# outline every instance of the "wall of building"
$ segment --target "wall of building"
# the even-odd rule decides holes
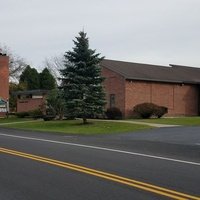
[[[9,66],[8,68],[9,62],[9,58],[8,56],[4,56],[0,55],[0,97],[4,99],[4,100],[8,100],[9,96]]]
[[[106,94],[106,99],[107,105],[106,103],[106,108],[110,108],[110,95],[113,94],[115,95],[115,104],[114,106],[118,108],[122,111],[123,115],[125,112],[125,81],[124,77],[106,68],[102,68],[102,76],[105,77],[104,84],[104,86]]]
[[[1,98],[6,101],[9,99],[9,58],[8,56],[4,56],[0,55],[0,98]],[[6,114],[6,112],[4,112],[0,111],[0,117],[4,117]]]
[[[127,117],[131,116],[132,112],[134,106],[141,103],[148,102],[154,103],[158,105],[168,107],[168,116],[182,116],[180,115],[187,116],[198,115],[199,109],[199,91],[198,86],[194,85],[184,84],[186,85],[177,84],[161,83],[142,81],[126,81],[125,92],[125,116]]]
[[[45,100],[46,99],[40,98],[38,98],[34,99],[31,98],[27,99],[17,99],[17,112],[25,112],[37,109],[39,108],[44,104]]]

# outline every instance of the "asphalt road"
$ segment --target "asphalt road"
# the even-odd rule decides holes
[[[143,132],[100,136],[80,136],[46,133],[31,132],[0,128],[0,200],[66,200],[113,200],[134,200],[191,199],[200,199],[200,127],[177,127],[175,128],[161,128]]]

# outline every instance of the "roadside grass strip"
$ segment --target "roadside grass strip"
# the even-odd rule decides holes
[[[20,124],[27,123],[31,123],[36,122],[36,120],[25,120],[23,121],[18,121],[6,122],[0,123],[0,126],[10,125],[15,124]],[[37,122],[38,121],[39,121],[38,119]],[[41,121],[42,120],[40,120],[40,121]]]
[[[4,123],[0,124],[2,127],[7,128],[11,128],[18,129],[35,131],[52,132],[60,133],[65,134],[71,134],[76,135],[74,134],[83,135],[88,135],[103,134],[131,132],[135,131],[146,130],[152,128],[152,127],[146,125],[142,125],[127,123],[122,123],[106,121],[94,121],[90,120],[87,122],[89,123],[84,125],[81,120],[67,120],[59,121],[61,120],[50,121],[46,121],[37,120],[33,121],[16,122],[10,123]]]
[[[179,192],[150,184],[132,179],[127,178],[113,174],[104,172],[102,171],[96,170],[89,168],[77,165],[70,163],[52,159],[35,155],[9,149],[4,148],[0,148],[0,152],[3,153],[20,157],[29,159],[40,162],[45,163],[59,167],[72,170],[91,175],[97,177],[112,181],[129,186],[135,188],[145,191],[146,191],[159,195],[171,198],[171,199],[182,200],[200,200],[200,197],[198,197]]]

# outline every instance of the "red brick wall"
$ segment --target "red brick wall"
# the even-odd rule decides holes
[[[6,113],[4,113],[0,112],[0,118],[3,117],[7,116],[6,115]]]
[[[7,100],[9,97],[9,68],[8,66],[9,60],[8,56],[1,56],[0,54],[0,97],[4,99],[5,100]]]
[[[173,115],[187,115],[189,116],[196,115],[200,114],[198,112],[200,104],[199,97],[199,92],[200,92],[198,87],[194,85],[185,85],[181,86],[178,86],[174,87],[174,97],[175,95],[174,104],[174,109],[172,112]]]
[[[37,99],[18,99],[17,102],[17,112],[24,112],[29,111],[40,108],[40,106],[42,106],[45,100],[43,98],[39,98]]]
[[[104,86],[106,94],[106,102],[107,100],[106,108],[109,108],[110,106],[110,94],[115,94],[115,107],[117,107],[122,111],[123,115],[125,111],[125,79],[120,75],[106,68],[102,68],[102,76],[105,77],[104,84]]]
[[[167,84],[169,83],[159,83],[143,81],[126,81],[125,94],[125,116],[127,117],[131,115],[133,106],[134,106],[140,103],[147,102],[151,102],[159,105],[168,107],[168,114],[169,116],[192,115],[198,115],[199,97],[199,90],[197,86],[193,85]]]

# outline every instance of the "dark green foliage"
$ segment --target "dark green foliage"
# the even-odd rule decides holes
[[[40,89],[44,89],[49,90],[55,89],[56,85],[56,83],[55,79],[48,69],[46,68],[44,68],[42,72],[41,72],[39,76],[40,78]]]
[[[157,107],[154,111],[154,116],[158,117],[156,118],[161,118],[164,114],[168,113],[168,108],[163,106],[157,106]]]
[[[65,101],[63,97],[63,92],[61,90],[55,89],[56,90],[51,90],[48,95],[47,98],[47,105],[48,109],[46,111],[46,115],[49,116],[54,116],[54,119],[57,115],[59,119],[62,119],[64,115]]]
[[[34,68],[29,67],[31,66],[27,66],[20,76],[20,78],[19,82],[22,83],[26,84],[26,88],[29,90],[40,89],[40,82],[39,75],[36,69]]]
[[[149,118],[153,115],[154,111],[154,104],[150,103],[144,103],[136,105],[133,109],[133,112],[137,114],[142,118],[147,119],[145,118]]]
[[[44,115],[43,118],[44,121],[51,121],[55,119],[55,116],[53,115]]]
[[[44,121],[50,121],[55,119],[56,117],[56,113],[54,109],[52,108],[47,108],[46,111],[46,113],[43,117]]]
[[[101,76],[101,70],[99,64],[103,58],[98,56],[101,54],[96,54],[94,50],[89,49],[89,42],[85,32],[80,32],[78,37],[76,37],[76,41],[74,41],[75,46],[72,51],[66,52],[64,61],[65,65],[65,69],[61,70],[62,77],[62,87],[64,92],[64,96],[66,103],[66,108],[68,117],[75,117],[79,116],[79,117],[83,118],[83,122],[86,123],[86,119],[90,116],[94,116],[94,115],[103,113],[103,109],[105,104],[105,98],[104,100],[105,95],[102,86],[102,81],[104,80]]]
[[[141,118],[142,118],[146,119],[151,117],[153,116],[159,118],[163,116],[163,115],[167,113],[168,109],[166,107],[155,105],[157,104],[149,103],[144,103],[136,105],[133,109],[133,114]]]
[[[42,113],[41,109],[35,109],[35,110],[20,112],[16,113],[16,116],[20,118],[31,118],[35,119],[42,118],[43,117],[43,113]]]
[[[29,117],[30,116],[29,112],[20,112],[16,113],[16,115],[18,118],[22,118]]]
[[[28,112],[30,117],[34,119],[38,119],[43,117],[43,113],[42,113],[41,109],[36,109]]]
[[[110,119],[122,119],[122,113],[119,108],[113,107],[112,108],[108,108],[105,114],[106,114],[107,118]]]

